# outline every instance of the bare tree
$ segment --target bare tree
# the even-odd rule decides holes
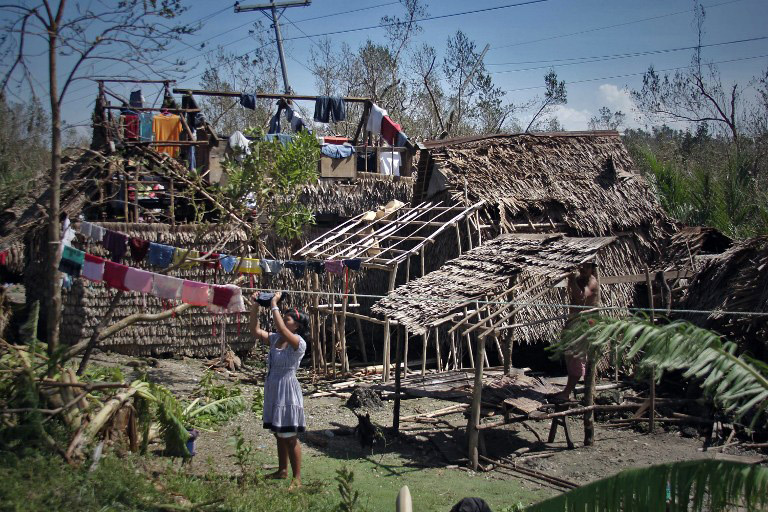
[[[626,119],[626,114],[619,110],[615,112],[605,106],[600,108],[598,116],[593,116],[588,123],[588,128],[591,130],[617,130],[622,126],[623,126]]]
[[[643,77],[643,84],[640,90],[632,92],[632,96],[639,109],[655,120],[667,121],[671,120],[695,123],[709,123],[716,127],[724,128],[738,150],[740,142],[739,137],[739,103],[741,90],[738,84],[724,85],[716,66],[703,62],[701,50],[705,12],[704,8],[696,0],[695,5],[695,18],[698,40],[698,45],[694,52],[690,66],[671,75],[667,74],[661,75],[651,66]]]
[[[193,27],[174,24],[174,20],[184,9],[180,0],[122,0],[118,2],[90,2],[84,5],[75,2],[43,0],[32,7],[15,4],[0,5],[0,9],[6,21],[3,27],[7,37],[1,41],[3,56],[12,59],[0,84],[4,92],[12,85],[27,86],[34,97],[37,89],[32,70],[34,57],[29,53],[28,38],[39,38],[45,41],[48,83],[45,91],[49,101],[51,129],[50,207],[48,213],[48,247],[46,280],[47,338],[49,353],[54,354],[58,348],[61,313],[61,292],[57,269],[57,258],[60,248],[60,206],[62,135],[61,110],[63,102],[72,85],[81,80],[86,80],[94,71],[92,63],[120,63],[131,75],[172,71],[179,67],[159,57],[172,40],[192,31]]]
[[[537,129],[540,119],[551,111],[553,107],[567,103],[567,93],[564,81],[558,81],[557,73],[552,69],[544,76],[546,91],[542,100],[535,102],[540,104],[539,108],[532,118],[525,130],[526,133]]]

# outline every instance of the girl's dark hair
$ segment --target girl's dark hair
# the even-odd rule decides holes
[[[308,316],[305,312],[301,311],[296,308],[292,308],[287,311],[287,315],[299,324],[299,328],[297,333],[305,339],[309,331],[310,321]]]

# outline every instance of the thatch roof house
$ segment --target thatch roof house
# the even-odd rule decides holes
[[[396,320],[413,332],[427,334],[432,329],[484,336],[510,334],[517,341],[531,342],[555,339],[565,322],[568,300],[563,278],[585,261],[596,261],[603,282],[602,305],[625,309],[634,303],[635,291],[633,282],[615,276],[636,276],[659,261],[664,241],[676,228],[663,211],[647,183],[635,169],[617,131],[603,131],[487,136],[425,142],[421,147],[413,202],[438,199],[461,204],[486,203],[480,214],[484,228],[483,245],[447,262],[439,269],[402,286],[372,307],[374,312]]]
[[[636,170],[618,132],[610,131],[503,135],[432,141],[422,144],[414,193],[414,202],[449,196],[453,201],[471,204],[484,199],[489,206],[484,219],[501,232],[536,230],[563,231],[576,236],[604,236],[626,231],[635,233],[648,243],[664,239],[673,228],[646,182]]]
[[[684,317],[697,325],[714,330],[732,340],[739,342],[743,347],[764,360],[768,360],[768,236],[761,236],[736,243],[725,252],[710,259],[692,281],[686,292],[680,308],[695,311],[714,311],[710,313],[685,313]]]

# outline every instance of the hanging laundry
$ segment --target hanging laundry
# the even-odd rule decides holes
[[[282,264],[279,260],[261,259],[259,263],[263,274],[268,275],[278,274],[282,269]]]
[[[318,274],[322,274],[326,271],[325,270],[324,262],[320,261],[308,261],[307,264],[308,269]]]
[[[238,162],[242,162],[246,155],[251,155],[250,142],[240,131],[236,131],[228,138],[228,147],[232,152],[236,161]]]
[[[319,96],[316,100],[315,105],[314,120],[323,123],[329,123],[332,119],[335,123],[346,119],[345,101],[340,97]]]
[[[172,265],[180,265],[180,269],[189,269],[197,266],[199,262],[191,260],[199,259],[200,255],[198,251],[194,250],[190,250],[180,249],[176,248],[173,254]]]
[[[210,301],[208,305],[208,310],[214,313],[240,313],[246,311],[241,290],[238,286],[231,284],[220,286],[217,285],[211,286]]]
[[[296,261],[292,260],[284,262],[284,266],[292,271],[294,275],[294,277],[299,278],[304,277],[307,267],[307,261]]]
[[[70,219],[64,213],[64,218],[61,224],[61,239],[62,245],[66,246],[70,246],[72,242],[76,237],[76,233],[72,227]]]
[[[379,168],[381,174],[399,176],[400,174],[400,164],[401,160],[399,152],[381,151],[379,159]]]
[[[342,260],[326,260],[324,263],[325,270],[330,273],[341,274],[343,269],[343,264]]]
[[[411,145],[409,140],[407,136],[403,131],[399,131],[396,137],[394,146],[397,147],[402,147],[409,148]]]
[[[100,257],[86,253],[85,255],[83,267],[81,276],[95,282],[102,282],[105,266],[105,260]]]
[[[347,144],[341,145],[327,144],[323,144],[321,148],[322,154],[335,159],[347,158],[348,157],[355,153],[355,148],[352,146]]]
[[[219,261],[222,268],[226,273],[231,273],[234,269],[238,262],[238,258],[231,256],[220,254],[219,257]]]
[[[146,256],[149,250],[150,244],[151,242],[133,237],[129,241],[129,246],[132,260],[136,262],[141,262]]]
[[[251,110],[255,110],[256,106],[256,102],[257,96],[253,94],[241,94],[239,99],[240,105]]]
[[[381,134],[383,139],[390,145],[394,146],[397,135],[401,130],[401,126],[393,121],[389,116],[383,116],[381,124]]]
[[[175,248],[167,245],[150,242],[148,257],[148,261],[150,265],[166,268],[170,265],[174,254]]]
[[[301,114],[295,111],[290,107],[286,107],[286,119],[289,121],[291,129],[295,134],[303,130],[312,131],[307,128],[301,115]]]
[[[85,221],[81,221],[79,229],[79,232],[84,236],[90,238],[92,238],[92,229],[93,225],[89,222]]]
[[[139,137],[140,141],[147,142],[153,140],[153,122],[154,114],[151,112],[143,112],[139,114]]]
[[[281,112],[284,107],[282,100],[278,102],[278,109],[276,113],[270,120],[267,134],[277,133],[281,132],[280,119]]]
[[[120,290],[128,291],[125,285],[125,276],[129,268],[128,266],[110,261],[105,261],[103,280],[107,286]]]
[[[124,278],[124,284],[125,288],[131,291],[136,291],[144,293],[151,293],[153,288],[153,273],[143,270],[129,267]]]
[[[184,280],[182,288],[182,302],[196,306],[207,306],[209,301],[209,285],[194,281]]]
[[[131,107],[139,108],[143,108],[144,103],[145,99],[140,88],[131,92],[129,98],[129,103]]]
[[[138,114],[127,114],[122,116],[124,131],[124,136],[126,140],[139,140],[139,118]]]
[[[181,297],[183,283],[182,279],[161,274],[154,274],[153,279],[153,283],[152,294],[162,299],[169,300],[179,300]]]
[[[236,267],[239,273],[252,274],[261,274],[262,270],[259,264],[259,260],[250,258],[241,258],[238,267]]]
[[[111,260],[115,262],[120,262],[127,251],[127,246],[126,246],[128,237],[121,233],[115,232],[107,229],[101,244],[110,252]]]
[[[182,130],[181,118],[177,115],[163,114],[153,116],[153,132],[156,141],[165,141],[174,142],[178,141]],[[179,155],[180,146],[156,146],[155,151],[165,153],[175,158]]]
[[[219,268],[220,261],[220,255],[217,253],[211,253],[206,256],[200,255],[201,259],[207,260],[201,264],[206,268],[215,269]]]
[[[58,270],[74,277],[78,277],[80,276],[85,256],[84,252],[69,246],[63,246],[62,255],[59,264]]]
[[[288,145],[292,144],[294,136],[292,134],[284,133],[272,133],[264,135],[264,140],[268,141],[272,141],[277,140],[284,146],[288,146]]]
[[[349,142],[349,138],[344,136],[324,136],[323,139],[323,143],[330,144],[343,144]]]
[[[106,233],[106,228],[104,228],[95,224],[92,224],[91,231],[91,237],[94,241],[99,242],[103,242],[103,238]]]
[[[8,249],[0,252],[0,265],[6,265],[9,253]]]
[[[269,292],[259,292],[255,299],[258,304],[263,307],[271,307],[271,302],[275,295],[275,293]],[[287,297],[287,293],[283,292],[277,302],[279,304]]]
[[[366,130],[370,132],[375,136],[381,134],[382,122],[383,117],[388,115],[388,112],[374,104],[372,104],[369,114],[368,121],[366,126]]]
[[[343,265],[351,270],[357,271],[360,270],[362,261],[361,259],[356,258],[354,259],[344,259],[343,261]]]

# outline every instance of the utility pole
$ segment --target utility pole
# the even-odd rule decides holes
[[[249,12],[254,11],[261,11],[271,20],[274,28],[284,85],[284,92],[289,95],[292,91],[289,85],[279,22],[279,17],[286,8],[308,6],[311,4],[311,0],[295,0],[276,3],[275,0],[271,0],[269,4],[241,5],[237,1],[234,7],[235,13]],[[282,9],[278,15],[278,9]]]

